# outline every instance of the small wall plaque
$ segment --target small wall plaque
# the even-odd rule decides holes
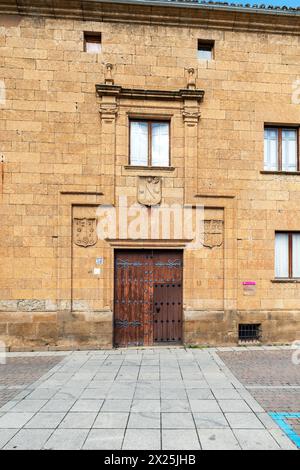
[[[243,283],[242,281],[243,289],[243,294],[246,295],[255,295],[256,293],[256,281],[244,281]]]

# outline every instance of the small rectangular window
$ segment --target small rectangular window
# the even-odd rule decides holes
[[[278,127],[265,127],[264,134],[264,169],[267,171],[277,171],[292,172],[299,171],[298,144],[298,128]]]
[[[198,40],[198,58],[201,60],[211,60],[213,59],[214,47],[214,41],[202,40]]]
[[[287,279],[300,278],[300,232],[276,232],[275,237],[275,277],[279,279]]]
[[[156,167],[160,166],[167,167],[170,165],[170,157],[169,140],[170,122],[160,121],[130,120],[130,165],[137,166],[152,166]]]
[[[242,342],[248,342],[259,341],[261,337],[261,324],[239,324],[239,340]]]
[[[93,32],[91,33],[85,32],[84,35],[84,48],[85,52],[95,54],[101,53],[101,33],[97,33]]]

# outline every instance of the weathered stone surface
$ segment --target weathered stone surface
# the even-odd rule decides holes
[[[45,302],[42,300],[38,300],[32,299],[34,300],[22,300],[17,302],[17,309],[19,310],[32,312],[30,311],[40,311],[45,309]]]
[[[11,348],[68,348],[111,347],[113,339],[114,251],[115,246],[141,248],[154,241],[121,240],[120,233],[105,240],[73,243],[73,220],[96,220],[99,205],[123,207],[118,197],[127,197],[128,207],[137,202],[137,182],[139,177],[161,180],[161,203],[166,206],[187,204],[204,206],[204,244],[192,250],[185,239],[172,240],[173,246],[184,248],[184,342],[191,344],[238,344],[238,323],[261,323],[262,342],[291,342],[300,336],[300,283],[271,283],[274,276],[274,234],[276,230],[299,230],[300,174],[263,174],[264,123],[299,124],[299,105],[291,95],[299,73],[300,48],[293,16],[245,12],[242,31],[233,12],[210,11],[209,29],[198,14],[198,28],[189,28],[195,18],[192,9],[186,7],[184,20],[175,18],[175,7],[160,7],[155,26],[143,12],[143,25],[136,21],[137,9],[122,4],[120,21],[114,22],[109,12],[112,7],[106,3],[105,18],[95,11],[87,24],[78,13],[69,20],[60,9],[59,17],[5,16],[1,24],[1,78],[6,93],[0,95],[1,178],[0,303],[0,338]],[[129,116],[171,119],[171,168],[132,168],[129,164]],[[148,99],[131,98],[129,93],[119,101],[115,96],[98,96],[95,92],[95,84],[103,84],[108,79],[124,89],[144,90]],[[83,32],[87,29],[102,33],[102,54],[84,53]],[[215,41],[213,61],[201,61],[197,56],[197,39]],[[188,84],[205,93],[203,101],[176,98]],[[245,295],[243,281],[256,281],[256,286],[251,295]],[[172,92],[175,99],[158,100],[159,91]],[[172,8],[173,24],[168,27],[166,19]],[[107,76],[106,62],[112,64],[111,77]],[[155,241],[156,248],[169,241],[159,239]],[[149,90],[155,91],[149,100]],[[187,75],[193,70],[192,80]]]

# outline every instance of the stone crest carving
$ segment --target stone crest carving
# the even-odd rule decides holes
[[[97,242],[97,224],[95,218],[73,218],[73,239],[75,244],[79,246],[86,247],[95,245]]]
[[[223,221],[221,220],[204,220],[204,238],[203,245],[210,248],[221,246],[223,242]]]
[[[137,198],[139,203],[148,206],[158,205],[161,201],[162,195],[162,182],[161,177],[153,176],[138,176],[138,183]]]

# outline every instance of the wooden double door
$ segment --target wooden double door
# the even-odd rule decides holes
[[[133,346],[152,345],[156,343],[182,343],[182,292],[183,258],[181,250],[141,250],[119,250],[115,252],[114,301],[114,346]]]

